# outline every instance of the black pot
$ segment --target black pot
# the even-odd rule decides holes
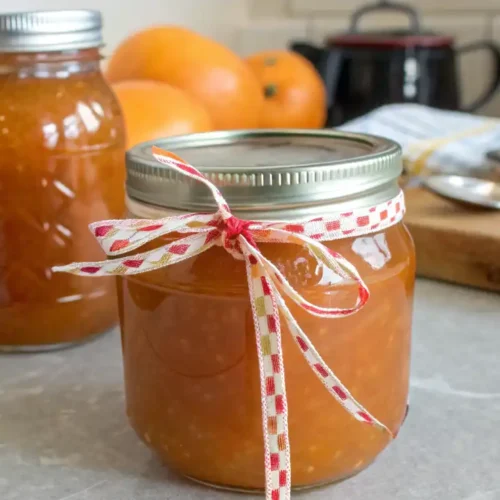
[[[328,96],[328,126],[335,126],[364,114],[382,105],[392,103],[419,103],[438,108],[452,110],[475,111],[489,101],[500,86],[500,49],[491,41],[478,41],[457,49],[452,37],[422,31],[416,11],[405,5],[382,1],[377,4],[364,7],[354,13],[349,33],[328,37],[325,47],[316,47],[307,43],[293,42],[290,47],[311,61],[320,73],[326,85]],[[493,55],[495,64],[487,90],[471,104],[467,106],[461,105],[459,78],[457,72],[457,58],[465,52],[487,50]],[[359,22],[364,15],[381,9],[399,11],[408,14],[410,25],[409,30],[358,32]]]

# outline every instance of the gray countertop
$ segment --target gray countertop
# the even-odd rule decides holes
[[[46,354],[0,356],[0,500],[219,500],[260,498],[210,490],[182,480],[164,468],[139,441],[129,427],[125,418],[119,338],[116,332],[77,348]],[[323,489],[292,495],[302,500],[498,500],[500,494],[500,296],[462,288],[420,280],[417,289],[414,328],[411,409],[408,419],[398,439],[373,466],[353,479]]]

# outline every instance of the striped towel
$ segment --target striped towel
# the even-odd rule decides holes
[[[403,149],[405,169],[410,176],[418,176],[430,173],[444,173],[481,176],[488,175],[485,156],[489,151],[500,148],[500,120],[460,112],[440,110],[416,104],[391,104],[377,109],[368,114],[342,125],[339,129],[352,132],[368,133],[387,137],[399,143]]]

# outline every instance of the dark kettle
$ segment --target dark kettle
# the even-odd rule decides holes
[[[452,37],[422,31],[419,16],[415,10],[403,4],[382,1],[376,4],[363,7],[353,14],[350,28],[347,33],[329,37],[324,47],[317,47],[304,42],[292,42],[291,48],[305,57],[314,65],[324,80],[328,98],[328,126],[335,126],[362,115],[380,106],[391,103],[411,102],[449,110],[475,111],[491,99],[500,86],[500,49],[491,41],[478,41],[457,49]],[[488,50],[494,58],[494,67],[490,83],[485,92],[472,103],[466,106],[461,103],[460,88],[457,67],[458,56],[476,50]],[[360,32],[359,27],[361,19],[367,14],[381,10],[398,11],[407,15],[410,28],[403,30]]]

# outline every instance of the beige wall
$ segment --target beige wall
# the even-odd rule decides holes
[[[152,24],[169,23],[185,25],[227,44],[243,55],[262,49],[273,48],[284,48],[291,39],[306,39],[320,43],[327,34],[348,29],[350,12],[356,8],[374,0],[0,0],[0,11],[75,8],[93,8],[103,11],[105,23],[106,54],[110,52],[123,38],[132,32]],[[475,40],[494,37],[500,44],[500,0],[405,0],[421,10],[425,27],[430,29],[453,35],[459,45]],[[485,54],[474,54],[464,58],[461,67],[464,91],[464,101],[469,102],[482,91],[490,74],[491,62]],[[366,19],[363,26],[370,28],[390,25],[399,27],[404,21],[402,17],[376,15]],[[500,92],[493,103],[484,112],[500,117]]]
[[[248,0],[251,23],[237,35],[236,44],[242,53],[279,46],[285,47],[289,39],[303,37],[320,43],[328,33],[346,30],[349,24],[349,15],[356,8],[369,2],[371,0]],[[409,0],[405,2],[421,10],[423,25],[429,29],[453,35],[458,46],[479,39],[495,39],[500,45],[500,0]],[[463,84],[464,101],[469,102],[483,90],[491,74],[491,59],[488,55],[479,53],[465,56],[462,60],[461,69]],[[384,26],[405,26],[403,17],[376,14],[366,18],[362,25],[367,28],[374,28]],[[500,92],[496,98],[483,112],[500,117]]]
[[[106,43],[105,53],[109,53],[124,37],[137,30],[155,24],[178,24],[187,26],[200,32],[213,37],[224,43],[231,44],[233,39],[234,27],[247,23],[247,0],[0,0],[0,12],[34,10],[59,9],[96,9],[102,11],[104,18],[104,35]]]

